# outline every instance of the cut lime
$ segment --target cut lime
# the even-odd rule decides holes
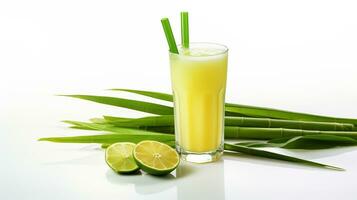
[[[141,169],[150,174],[155,175],[164,175],[168,174],[172,171],[178,166],[179,162],[179,156],[175,150],[169,146],[165,144],[160,142],[147,140],[148,141],[143,141],[137,144],[133,152],[134,158],[137,164]]]
[[[137,171],[139,168],[136,163],[133,157],[133,149],[135,148],[135,144],[133,143],[124,142],[121,142],[110,145],[106,150],[105,157],[105,159],[110,168],[112,168],[115,172],[122,173],[129,173]]]

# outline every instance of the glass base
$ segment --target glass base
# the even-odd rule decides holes
[[[182,160],[195,163],[204,163],[213,162],[219,160],[223,153],[223,148],[220,148],[215,151],[207,152],[194,152],[186,151],[178,146],[180,145],[176,145],[176,149],[178,152]]]

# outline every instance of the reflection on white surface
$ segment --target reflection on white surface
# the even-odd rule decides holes
[[[224,160],[218,162],[207,164],[194,164],[182,162],[174,173],[161,177],[152,176],[142,172],[132,175],[119,175],[109,169],[106,174],[106,178],[111,184],[125,186],[133,186],[135,191],[140,196],[150,196],[170,190],[170,193],[177,193],[177,200],[182,200],[197,199],[201,198],[206,199],[225,199],[224,166]]]
[[[181,164],[176,173],[178,178],[182,177],[182,179],[177,185],[177,200],[198,199],[225,199],[225,195],[224,166],[224,160],[220,160],[222,161],[206,164],[191,164],[187,163]],[[191,177],[188,179],[183,179],[188,176]]]
[[[127,175],[123,174],[118,174],[114,172],[110,169],[107,170],[106,176],[107,180],[112,184],[119,185],[129,185],[134,187],[136,193],[140,195],[148,195],[158,193],[169,189],[175,186],[174,182],[175,176],[171,174],[167,175],[168,176],[158,177],[149,175],[143,172],[139,172],[136,174],[131,174]]]

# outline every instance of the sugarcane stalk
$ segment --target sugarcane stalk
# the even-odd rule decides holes
[[[245,127],[240,127],[226,126],[224,129],[224,139],[246,139],[267,140],[286,137],[292,137],[308,135],[316,135],[320,134],[340,136],[349,137],[357,140],[357,131],[329,131],[307,130],[294,129],[276,128],[267,128]],[[174,126],[141,127],[137,128],[118,127],[113,125],[103,124],[88,123],[84,122],[72,121],[65,121],[65,122],[75,126],[75,128],[79,128],[93,130],[103,131],[122,134],[125,133],[138,133],[138,132],[154,134],[174,134]]]
[[[329,131],[307,130],[296,129],[274,128],[266,128],[244,127],[236,127],[226,126],[224,129],[224,139],[246,139],[263,140],[267,140],[286,137],[292,137],[310,135],[318,135],[322,134],[327,135],[342,136],[357,139],[357,131]],[[172,126],[170,127],[140,127],[139,129],[156,132],[174,134],[174,127]]]
[[[266,140],[279,138],[286,137],[292,137],[308,135],[316,135],[320,134],[340,136],[349,137],[355,139],[357,139],[357,132],[355,131],[329,131],[307,130],[294,129],[276,128],[264,128],[244,127],[225,127],[225,138],[236,139],[249,139]]]
[[[297,129],[310,130],[333,131],[352,131],[354,127],[352,124],[341,123],[327,122],[316,122],[293,120],[286,120],[276,119],[262,118],[240,117],[231,117],[227,116],[229,117],[225,117],[225,126],[253,127],[268,128],[282,128]],[[143,127],[151,127],[170,126],[174,126],[174,115],[164,115],[162,116],[152,116],[140,118],[121,118],[109,116],[104,116],[104,118],[108,123],[113,124],[117,126],[124,127],[132,127],[136,128]]]

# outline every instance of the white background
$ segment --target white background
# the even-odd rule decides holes
[[[103,152],[94,145],[75,145],[40,143],[35,139],[46,136],[88,134],[88,132],[68,129],[60,121],[65,119],[82,120],[107,114],[122,116],[139,116],[143,114],[116,108],[55,96],[57,94],[101,94],[147,99],[132,95],[104,91],[110,87],[142,89],[170,92],[170,85],[167,46],[160,22],[161,17],[170,17],[177,41],[179,41],[179,12],[185,10],[190,12],[191,41],[223,43],[229,47],[229,66],[227,92],[227,101],[232,102],[344,117],[357,117],[357,4],[353,1],[336,0],[264,1],[95,1],[65,0],[61,1],[35,0],[30,1],[2,0],[0,4],[0,163],[0,199],[152,199],[165,198],[188,199],[196,197],[210,199],[338,199],[356,199],[354,193],[356,176],[357,152],[355,148],[347,148],[308,152],[302,151],[282,151],[297,156],[344,167],[347,172],[335,172],[245,156],[225,156],[222,162],[209,165],[182,165],[177,173],[163,179],[152,177],[145,174],[138,176],[119,176],[110,171],[103,160]]]

